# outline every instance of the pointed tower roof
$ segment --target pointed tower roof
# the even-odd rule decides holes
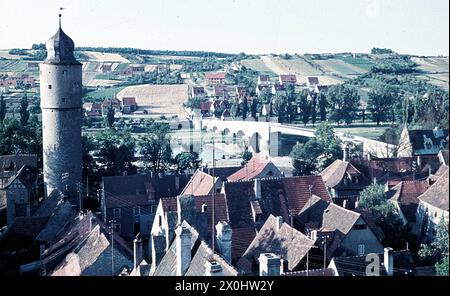
[[[58,30],[47,42],[46,45],[47,53],[47,57],[43,63],[52,64],[75,65],[80,65],[80,63],[75,59],[74,54],[74,50],[75,48],[73,40],[67,35],[64,32],[60,26]]]

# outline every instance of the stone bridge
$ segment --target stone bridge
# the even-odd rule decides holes
[[[193,126],[197,130],[205,130],[220,133],[225,136],[231,136],[236,143],[242,143],[249,148],[252,152],[265,154],[274,157],[279,156],[280,149],[280,143],[279,138],[281,134],[296,135],[310,138],[315,136],[314,130],[295,126],[284,125],[279,123],[267,122],[246,121],[224,120],[208,118],[194,120]],[[337,131],[336,135],[344,142],[350,142],[362,146],[364,154],[370,154],[377,157],[392,157],[395,147],[386,143],[361,137],[346,135]]]

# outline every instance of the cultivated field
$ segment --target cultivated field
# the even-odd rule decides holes
[[[155,85],[146,84],[142,85],[132,86],[127,87],[118,93],[117,96],[120,100],[124,97],[135,97],[140,110],[144,109],[148,111],[150,115],[163,115],[168,116],[177,115],[181,118],[184,118],[187,114],[183,107],[183,103],[187,102],[188,96],[188,85],[184,84],[178,85]]]
[[[412,60],[419,65],[418,68],[429,73],[449,73],[449,61],[448,57],[429,57],[425,58],[413,57]]]
[[[364,69],[348,63],[340,59],[328,59],[324,60],[314,60],[314,63],[318,64],[325,72],[331,74],[335,74],[345,76],[363,74],[368,72],[368,71]]]
[[[28,68],[28,63],[27,61],[17,60],[0,60],[0,72],[23,72],[27,70]]]
[[[240,61],[241,64],[246,67],[259,72],[263,72],[268,74],[275,75],[275,73],[269,68],[266,65],[261,59],[257,58],[258,59],[249,59]]]
[[[261,56],[261,59],[268,68],[275,73],[279,75],[282,74],[295,74],[297,77],[298,83],[305,84],[308,76],[314,76],[318,77],[321,84],[330,85],[339,84],[343,82],[342,78],[330,75],[327,75],[321,70],[319,65],[315,66],[315,64],[308,61],[301,57],[297,57],[286,60],[279,57],[267,56]]]
[[[112,53],[108,53],[89,51],[81,51],[81,53],[87,56],[89,60],[89,61],[106,62],[112,62],[129,63],[129,60],[118,54]]]
[[[420,66],[417,67],[423,71],[429,73],[423,75],[417,76],[420,78],[426,80],[435,85],[442,87],[447,90],[449,89],[449,61],[448,57],[431,57],[423,58],[415,57],[411,59]]]

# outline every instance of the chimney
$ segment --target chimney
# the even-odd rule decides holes
[[[207,260],[205,263],[205,276],[222,276],[222,266],[219,264],[214,260]]]
[[[370,161],[371,160],[371,156],[368,152],[367,156],[367,160]]]
[[[176,233],[176,276],[183,276],[186,272],[189,266],[191,259],[191,233],[188,228],[184,225],[179,225],[175,231]]]
[[[90,223],[89,228],[90,226],[90,232],[92,231],[95,226],[96,221],[94,216],[92,215],[90,215]]]
[[[347,149],[345,146],[343,149],[343,160],[344,162],[348,161],[348,157],[347,153],[348,155]]]
[[[164,236],[160,235],[156,236],[152,235],[151,240],[151,251],[152,269],[154,270],[156,269],[165,253],[166,249],[166,240]]]
[[[258,259],[259,261],[259,275],[262,276],[280,276],[281,274],[281,257],[272,253],[261,253]]]
[[[206,213],[207,211],[207,204],[204,202],[201,207],[201,211],[202,213]]]
[[[388,276],[392,276],[393,274],[393,249],[389,247],[385,248],[384,249],[384,266],[386,270],[386,272]]]
[[[373,184],[377,184],[377,178],[375,177],[373,177]]]
[[[180,184],[179,175],[175,175],[175,187],[177,191],[178,192],[180,188]]]
[[[312,230],[310,233],[310,239],[316,241],[317,239],[317,235],[318,231],[316,230]]]
[[[343,203],[342,207],[345,208],[347,208],[347,200],[344,200]]]
[[[258,199],[262,198],[261,197],[261,180],[259,178],[255,178],[254,181],[254,189],[255,197]]]
[[[280,230],[281,227],[283,223],[283,219],[282,216],[277,216],[276,219],[276,231]]]
[[[142,261],[143,259],[143,243],[139,233],[136,236],[135,240],[134,238],[134,269],[137,268]]]
[[[417,166],[420,167],[421,167],[421,158],[418,154],[417,159]]]
[[[231,256],[232,234],[232,230],[228,223],[224,221],[221,221],[217,223],[216,228],[216,236],[217,242],[220,252],[222,256],[227,262],[231,264]]]

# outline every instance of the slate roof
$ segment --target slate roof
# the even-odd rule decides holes
[[[354,167],[351,163],[337,159],[320,173],[322,177],[324,182],[327,187],[342,190],[346,190],[353,189],[358,190],[362,189],[370,184],[370,180],[365,177],[358,169]],[[344,184],[344,177],[351,177],[353,180],[358,177],[358,182],[350,182],[350,181],[346,184]]]
[[[31,190],[34,184],[36,183],[37,179],[38,172],[37,168],[31,166],[25,165],[17,172],[17,174],[11,177],[8,182],[4,187],[4,189],[8,188],[16,179],[20,181],[28,190]]]
[[[436,182],[431,185],[428,190],[426,190],[423,194],[418,197],[421,201],[425,202],[433,206],[448,212],[449,210],[449,170],[447,169],[436,181]]]
[[[111,237],[108,227],[91,212],[87,214],[78,216],[57,235],[57,241],[47,249],[45,251],[42,256],[43,263],[46,267],[48,274],[57,275],[111,275],[111,265],[105,262],[111,262],[111,243]],[[115,265],[117,275],[123,268],[123,264],[132,267],[133,261],[133,252],[119,235],[114,235],[114,242],[115,258],[117,261]],[[93,220],[95,227],[91,228],[91,219]]]
[[[207,195],[205,196],[194,196],[195,205],[197,216],[201,215],[202,209],[202,205],[206,203],[207,226],[207,230],[212,229],[212,208],[213,210],[212,201],[212,195]],[[224,195],[222,194],[216,194],[214,200],[215,215],[215,219],[214,226],[220,221],[229,221],[228,214],[228,210]],[[171,198],[162,198],[161,201],[163,209],[165,213],[172,212],[177,212],[177,200],[176,196]],[[196,224],[195,227],[200,227],[200,225]],[[201,217],[195,217],[198,219]]]
[[[210,175],[198,169],[191,178],[180,194],[181,195],[196,195],[194,196],[203,195],[207,195],[211,193],[214,187],[218,181],[218,177],[214,178]]]
[[[279,76],[281,82],[282,80],[283,84],[285,82],[294,82],[298,81],[296,79],[296,75],[292,74],[283,74]]]
[[[52,243],[56,241],[58,233],[68,224],[74,219],[75,213],[70,202],[65,202],[58,205],[55,209],[51,216],[49,217],[47,225],[43,229],[36,238],[36,240],[41,241]]]
[[[411,146],[414,154],[436,154],[448,144],[447,140],[448,134],[448,129],[443,129],[445,130],[440,130],[441,134],[435,130],[408,130],[408,134]],[[425,138],[431,140],[432,144],[426,147]]]
[[[366,276],[366,268],[370,262],[366,261],[366,256],[355,256],[351,257],[337,257],[333,258],[337,271],[339,276]],[[412,256],[410,252],[406,250],[401,251],[394,251],[393,254],[394,263],[393,265],[394,271],[394,275],[401,276],[414,274],[414,264]],[[381,264],[380,275],[386,275],[386,270],[383,264],[383,258],[384,254],[378,254]]]
[[[74,65],[82,65],[76,59],[74,55],[75,46],[73,40],[67,35],[63,31],[60,27],[56,33],[47,41],[46,46],[47,52],[47,56],[44,63],[51,64]]]
[[[224,260],[221,256],[216,253],[213,254],[212,249],[202,240],[197,249],[193,258],[192,259],[188,269],[185,275],[188,276],[203,276],[206,274],[206,270],[205,263],[209,260],[213,260],[217,262],[222,268],[222,276],[237,276],[238,272],[235,268]]]
[[[176,276],[176,240],[173,240],[170,246],[161,260],[159,264],[152,275],[155,276]],[[181,225],[186,227],[191,233],[191,254],[194,248],[198,247],[199,243],[198,241],[199,234],[195,228],[194,228],[185,221]]]
[[[249,161],[246,165],[239,170],[227,177],[228,181],[242,181],[251,180],[258,177],[268,166],[273,166],[273,174],[279,173],[278,169],[271,161],[254,156]]]
[[[10,175],[14,174],[21,168],[25,165],[37,168],[37,155],[33,154],[19,154],[17,155],[0,155],[0,177],[1,175],[6,173],[6,170]]]
[[[49,217],[40,217],[33,216],[29,217],[16,217],[11,225],[7,229],[6,236],[8,237],[21,238],[29,240],[35,240],[36,236],[42,231],[47,224]]]
[[[217,177],[223,182],[225,182],[229,176],[233,174],[242,168],[242,166],[239,166],[235,167],[215,167],[214,169],[214,173],[215,177]],[[208,167],[204,168],[203,167],[203,172],[208,174],[212,176],[212,168]]]
[[[292,271],[296,268],[309,250],[314,246],[315,242],[284,222],[278,230],[277,227],[276,216],[270,215],[254,239],[241,258],[237,263],[238,268],[247,274],[257,271],[252,268],[258,262],[258,258],[261,253],[273,253],[280,256],[288,261],[288,269]]]
[[[205,94],[205,92],[204,87],[195,87],[195,85],[192,89],[193,95],[201,95]]]
[[[299,213],[311,196],[315,195],[325,200],[331,200],[323,182],[321,176],[300,176],[298,177],[268,178],[260,180],[261,188],[261,199],[258,200],[265,220],[271,214],[278,216],[282,216],[286,221],[289,217],[289,209],[295,214]],[[224,184],[225,195],[229,213],[230,225],[232,229],[237,228],[245,228],[254,226],[250,201],[255,200],[254,181],[241,181],[239,182],[228,182]]]
[[[415,214],[419,203],[418,197],[426,191],[430,186],[428,181],[418,180],[413,181],[403,181],[398,184],[392,188],[386,193],[389,199],[398,203],[403,214],[408,222],[415,222],[416,218]]]
[[[318,230],[321,232],[328,232],[332,233],[337,231],[341,238],[349,233],[357,221],[361,218],[367,223],[368,227],[372,230],[376,237],[380,240],[385,236],[376,224],[370,212],[365,210],[352,211],[339,206],[333,203],[325,201],[314,195],[308,202],[297,217],[295,217],[295,221],[301,226],[308,226]]]
[[[149,203],[147,193],[150,191],[154,190],[155,200],[159,200],[159,198],[164,197],[174,196],[178,195],[188,182],[190,176],[186,175],[174,175],[152,176],[149,174],[143,174],[141,175],[113,176],[109,177],[103,177],[103,188],[105,192],[105,197],[106,207],[110,208],[134,205],[145,205]],[[178,177],[178,189],[176,180]]]
[[[232,231],[232,251],[231,253],[232,257],[232,261],[235,262],[240,258],[241,258],[244,253],[247,249],[255,237],[256,235],[256,231],[255,227],[250,227],[246,228],[233,228]]]
[[[269,81],[269,75],[261,74],[263,75],[260,75],[258,76],[260,81],[267,82]]]

